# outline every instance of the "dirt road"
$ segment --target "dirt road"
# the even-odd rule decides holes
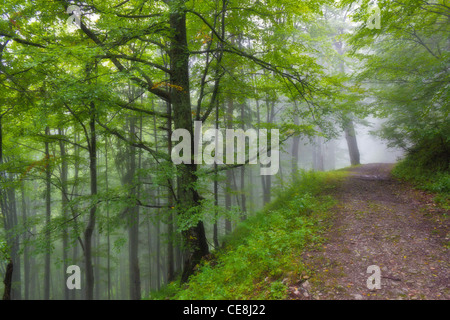
[[[449,260],[449,219],[445,219],[443,211],[436,208],[430,196],[390,177],[391,164],[368,164],[350,169],[350,175],[335,192],[335,197],[340,201],[335,210],[335,220],[331,229],[327,235],[327,240],[320,249],[304,252],[304,260],[311,272],[309,276],[305,276],[296,283],[290,286],[290,299],[297,299],[405,299],[450,299]],[[378,266],[380,270],[380,289],[368,289],[367,280],[373,273],[367,273],[367,268],[372,265]]]

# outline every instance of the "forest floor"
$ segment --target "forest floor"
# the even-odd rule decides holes
[[[372,299],[400,299],[404,300],[425,299],[450,299],[449,265],[450,261],[449,247],[450,240],[448,212],[435,206],[431,194],[414,189],[409,184],[393,179],[390,174],[393,164],[379,164],[364,165],[348,169],[350,174],[332,194],[340,201],[335,208],[334,223],[325,236],[327,240],[319,247],[307,249],[303,254],[304,262],[310,271],[298,281],[289,286],[289,299],[315,299],[326,300],[353,299],[361,300]],[[367,286],[367,279],[373,274],[367,272],[367,268],[372,265],[380,266],[381,274],[381,288],[369,290]]]

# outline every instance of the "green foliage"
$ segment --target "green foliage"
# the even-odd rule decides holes
[[[305,268],[299,255],[304,247],[321,241],[321,234],[325,228],[328,215],[328,209],[335,203],[331,197],[319,195],[324,188],[333,187],[346,172],[325,173],[321,172],[304,172],[293,180],[289,187],[273,202],[260,212],[241,223],[225,242],[225,248],[214,253],[212,258],[206,259],[198,268],[197,273],[190,278],[187,285],[177,290],[173,282],[160,294],[152,294],[150,298],[155,299],[171,298],[176,299],[282,299],[286,297],[287,289],[284,279],[288,277],[294,277],[302,272]]]
[[[163,287],[159,290],[153,290],[149,293],[147,298],[143,298],[145,299],[152,300],[163,300],[173,296],[180,290],[179,281],[179,279],[175,280],[175,281],[171,282]]]
[[[433,168],[428,168],[421,166],[419,166],[413,157],[408,157],[393,168],[392,174],[396,177],[403,180],[410,181],[420,189],[434,193],[436,193],[435,202],[445,209],[450,210],[450,171],[437,170]]]
[[[10,256],[10,250],[9,246],[8,246],[6,241],[2,239],[0,239],[0,261],[3,262],[7,262]]]
[[[279,300],[283,299],[286,297],[287,291],[287,287],[283,282],[279,281],[274,281],[270,286],[270,299]]]
[[[349,36],[353,49],[353,56],[363,62],[355,80],[359,82],[367,82],[374,99],[371,105],[373,112],[380,117],[387,119],[379,133],[381,137],[389,141],[390,146],[404,148],[415,165],[434,171],[448,170],[450,155],[450,140],[449,103],[450,93],[448,89],[449,77],[448,67],[450,60],[448,48],[448,35],[450,31],[448,20],[448,5],[443,1],[376,1],[381,10],[381,29],[370,29],[365,26],[370,13],[368,7],[371,1],[365,0],[355,10],[352,15],[354,20],[362,23],[353,34]],[[342,3],[350,5],[355,1],[345,1]]]

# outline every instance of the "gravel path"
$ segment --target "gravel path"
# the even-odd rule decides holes
[[[329,300],[352,299],[362,300],[371,299],[450,299],[449,280],[449,219],[445,219],[442,210],[435,207],[430,195],[412,188],[390,177],[391,164],[368,164],[350,169],[350,175],[335,192],[334,196],[340,201],[335,210],[335,220],[327,235],[327,240],[321,248],[312,249],[304,253],[304,260],[311,271],[290,288],[290,299],[325,299]],[[372,265],[378,266],[380,271],[380,289],[368,289],[367,280],[372,274],[367,272],[367,268]]]

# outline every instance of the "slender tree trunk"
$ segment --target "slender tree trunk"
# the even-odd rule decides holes
[[[128,220],[129,225],[128,229],[129,239],[129,265],[130,287],[130,300],[141,300],[141,292],[140,275],[138,254],[139,246],[139,207],[135,205],[128,210],[129,215]],[[136,152],[135,147],[131,146],[130,148],[129,161],[130,159],[127,183],[131,184],[131,197],[136,197],[137,195],[134,179],[136,171]],[[131,117],[129,120],[130,124],[130,140],[135,140],[135,118]]]
[[[217,170],[218,166],[218,165],[215,160],[214,165],[214,176],[215,174],[214,181],[214,215],[213,236],[213,240],[215,249],[219,248],[218,231],[218,177],[219,175]],[[215,112],[215,129],[218,130],[219,128],[219,102],[217,99],[216,103]],[[218,146],[217,142],[216,146]],[[217,151],[217,147],[216,148]]]
[[[161,268],[160,264],[161,258],[161,253],[160,240],[161,236],[160,227],[160,209],[156,209],[156,278],[157,290],[160,290],[161,286]],[[159,142],[157,129],[156,116],[153,116],[153,130],[155,145],[155,151],[158,152],[158,142]],[[156,201],[156,205],[159,206],[160,204],[160,190],[158,186],[156,189],[156,195],[155,197]],[[155,110],[154,102],[152,100],[153,110]]]
[[[151,290],[153,289],[152,284],[153,284],[152,280],[153,276],[152,259],[152,241],[151,237],[152,235],[151,230],[152,232],[151,227],[150,218],[147,218],[147,225],[146,223],[147,228],[147,232],[148,250],[148,277],[147,275],[149,282],[149,290]]]
[[[326,146],[327,154],[327,163],[326,170],[335,170],[336,164],[336,145],[334,140],[330,140],[332,141],[327,142]]]
[[[164,244],[163,242],[162,251],[162,256],[163,256],[161,260],[162,279],[162,281],[163,285],[167,284],[167,272],[164,272],[164,270],[167,270],[167,260],[168,259],[164,258],[164,254],[166,247],[165,249]]]
[[[80,162],[79,159],[80,155],[80,151],[79,147],[75,145],[74,148],[74,153],[75,157],[74,162],[74,181],[73,191],[75,195],[78,194],[78,183]],[[83,242],[79,236],[79,231],[78,220],[76,216],[78,209],[78,205],[75,203],[72,211],[73,217],[73,231],[77,236],[80,243]],[[75,241],[72,252],[72,260],[74,264],[78,258],[78,246]],[[75,300],[77,296],[77,290],[70,290],[69,296],[71,300]],[[75,132],[74,139],[76,143],[80,140],[79,138],[79,134]]]
[[[171,188],[173,185],[173,181],[171,177],[168,186],[168,207],[170,208],[168,214],[168,231],[167,229],[168,237],[168,245],[167,249],[168,253],[167,258],[168,267],[167,274],[167,278],[169,282],[173,281],[175,277],[175,267],[174,244],[175,240],[174,235],[174,220],[173,222],[174,214],[172,209],[174,206],[174,200]],[[171,104],[167,102],[167,112],[169,116],[167,123],[168,149],[168,153],[170,154],[172,147],[172,143],[171,139],[172,133]]]
[[[226,171],[226,178],[225,199],[225,208],[228,212],[229,211],[231,210],[232,202],[231,191],[232,193],[232,180],[233,176],[232,175],[232,170],[234,169],[230,169]],[[226,217],[225,222],[225,233],[227,234],[231,233],[232,229],[232,224],[230,219]]]
[[[344,114],[344,119],[347,118],[343,124],[345,136],[347,143],[350,159],[351,165],[356,165],[360,164],[360,155],[356,138],[352,114]],[[344,54],[344,50],[343,45],[341,41],[335,41],[334,45],[337,51],[341,56]],[[340,64],[340,69],[343,74],[345,71],[344,59]],[[344,32],[341,29],[340,33]]]
[[[350,159],[351,165],[359,165],[360,163],[360,155],[355,132],[353,121],[351,119],[346,122],[344,130],[348,148],[349,152]]]
[[[249,189],[249,212],[255,212],[255,203],[254,199],[255,187],[254,189],[253,187]],[[248,177],[247,178],[250,186],[253,186],[253,175],[254,169],[251,169],[247,170]]]
[[[121,253],[122,258],[120,264],[120,299],[123,300],[129,298],[129,293],[128,295],[127,290],[129,287],[128,281],[129,277],[127,277],[127,272],[128,264],[126,261],[127,256],[125,252]]]
[[[233,169],[226,170],[226,177],[225,200],[225,207],[227,211],[231,211],[232,201],[231,193],[233,190],[232,185],[233,173]],[[227,111],[225,115],[226,119],[226,129],[233,129],[233,114],[234,108],[233,99],[229,96],[227,104]],[[231,233],[232,229],[232,224],[230,219],[226,217],[225,222],[225,233],[227,234]],[[226,163],[233,163],[234,159],[229,160],[228,158]]]
[[[86,300],[93,300],[94,296],[94,274],[92,256],[92,237],[95,229],[97,204],[94,202],[97,194],[97,150],[96,127],[95,123],[96,115],[95,105],[91,103],[90,117],[89,125],[90,133],[89,156],[90,185],[92,201],[91,207],[89,213],[87,224],[84,234],[84,244],[86,284],[85,297]]]
[[[35,272],[30,272],[29,294],[29,298],[32,299],[37,299],[37,295],[39,294],[38,284],[41,282],[37,280],[37,276]],[[32,219],[35,214],[35,209],[34,211],[35,206],[36,206],[34,201],[29,201],[31,200],[27,199],[28,211],[28,216]],[[36,266],[36,259],[34,255],[30,254],[28,259],[29,261],[29,265],[30,271],[35,270]],[[36,225],[32,225],[34,226],[30,229],[32,234],[36,234]],[[32,252],[33,250],[33,245],[28,245],[27,248],[28,252]],[[38,187],[36,181],[34,181],[30,183],[32,183],[37,188]]]
[[[242,210],[241,220],[245,220],[247,216],[246,198],[245,181],[245,166],[241,166],[240,171],[240,180],[241,200],[241,212]],[[245,103],[241,104],[241,122],[242,120],[241,129],[245,131]]]
[[[175,128],[185,129],[190,133],[192,138],[191,145],[194,146],[189,82],[189,53],[187,44],[186,29],[186,12],[185,1],[180,0],[169,1],[170,21],[170,26],[173,32],[170,54],[171,85],[177,87],[171,89],[171,100],[174,113],[173,119]],[[203,222],[199,221],[196,225],[191,227],[183,232],[183,237],[185,242],[186,248],[183,273],[181,278],[181,282],[186,282],[189,276],[193,273],[195,265],[199,263],[202,257],[209,253]],[[177,180],[177,205],[178,214],[182,215],[189,212],[193,208],[198,206],[200,198],[195,187],[197,178],[196,173],[198,167],[194,164],[181,164],[177,166],[179,173]]]
[[[107,230],[107,286],[107,299],[111,301],[111,257],[110,222],[110,214],[109,201],[107,198],[106,202]],[[108,169],[108,139],[105,139],[105,185],[106,191],[108,194],[109,190]]]
[[[13,269],[13,264],[12,259],[9,259],[6,269],[5,276],[3,281],[4,285],[4,289],[3,300],[11,300],[12,283]]]
[[[94,289],[94,299],[96,300],[100,300],[101,279],[100,272],[100,257],[98,253],[97,255],[95,255],[93,259],[94,261],[94,266],[93,264],[94,270],[94,278],[96,282]],[[101,247],[100,239],[101,241],[99,232],[93,234],[93,236],[96,249]]]
[[[218,179],[217,167],[218,167],[217,163],[214,163],[215,174],[214,185],[214,205],[215,207],[214,212],[215,216],[213,228],[213,240],[215,249],[219,248],[218,231],[218,183],[217,179]]]
[[[263,184],[264,190],[263,196],[264,204],[269,203],[271,200],[271,196],[272,176],[270,175],[261,175],[261,179],[263,180]],[[274,119],[275,109],[275,103],[274,101],[270,102],[267,99],[266,103],[267,107],[267,111],[266,118],[267,123],[272,123]]]
[[[13,284],[11,296],[14,300],[21,300],[21,275],[20,244],[19,246],[20,240],[19,235],[17,232],[15,235],[11,235],[12,241],[11,256],[15,271],[12,276],[12,280]],[[10,188],[7,190],[8,196],[9,207],[9,212],[11,215],[11,224],[12,228],[18,225],[18,220],[16,202],[15,188]]]
[[[28,235],[26,233],[23,238],[25,242],[23,248],[24,282],[24,296],[25,300],[30,300],[30,267],[29,250],[29,246],[27,243],[28,239]],[[27,226],[28,221],[27,205],[25,195],[25,186],[22,180],[21,187],[22,210],[22,222],[24,226]]]
[[[12,229],[13,225],[13,220],[10,215],[10,211],[8,207],[8,190],[3,190],[3,184],[7,179],[7,175],[4,171],[0,171],[0,203],[1,215],[3,219],[3,226],[5,230],[6,244],[11,248],[11,252],[7,252],[8,256],[8,261],[5,273],[4,282],[4,289],[3,300],[10,300],[15,298],[12,288],[14,264],[15,264],[15,257],[16,253],[13,251],[17,248],[14,242],[14,236],[10,234],[10,230]],[[6,113],[0,114],[0,165],[3,164],[3,134],[2,127],[3,117]],[[6,47],[6,43],[0,45],[0,55],[2,54],[5,47]],[[20,274],[20,266],[16,272]],[[11,197],[9,200],[11,201]]]
[[[318,136],[316,136],[314,140],[315,140],[313,147],[313,164],[314,170],[321,171],[325,170],[324,169],[323,150],[323,145],[322,138]]]
[[[296,174],[298,170],[299,154],[299,149],[300,137],[297,135],[295,135],[292,139],[292,169],[291,169],[293,174]],[[299,122],[298,116],[295,116],[294,120],[294,124],[298,126]]]
[[[65,221],[68,220],[67,203],[67,188],[68,170],[68,166],[66,156],[65,143],[60,139],[59,146],[60,144],[61,168],[60,178],[61,180],[61,200],[63,220]],[[63,233],[62,237],[63,243],[63,279],[66,277],[66,272],[68,264],[68,248],[69,250],[68,241],[68,229],[67,224],[64,224]],[[64,285],[64,299],[69,300],[70,290]],[[60,127],[58,130],[58,134],[62,136],[64,133]]]
[[[159,209],[157,209],[156,228],[156,270],[157,286],[157,290],[160,290],[161,286],[161,270],[160,263],[161,259],[160,238],[161,237],[160,230],[160,226]],[[158,198],[158,193],[157,191],[157,200]]]
[[[267,189],[266,180],[264,175],[260,175],[261,181],[262,190],[263,196],[263,202],[264,204],[267,203],[267,193],[268,193]],[[261,121],[260,106],[259,102],[260,101],[256,100],[257,119],[258,128],[260,128]]]
[[[51,173],[50,162],[49,143],[45,141],[45,155],[47,163],[46,164],[46,200],[46,211],[45,222],[47,229],[45,234],[46,250],[45,258],[44,277],[44,300],[50,300],[50,276],[51,278],[50,253],[51,248],[50,239],[50,231],[51,209]],[[45,132],[46,136],[50,134],[49,128],[46,126]]]

